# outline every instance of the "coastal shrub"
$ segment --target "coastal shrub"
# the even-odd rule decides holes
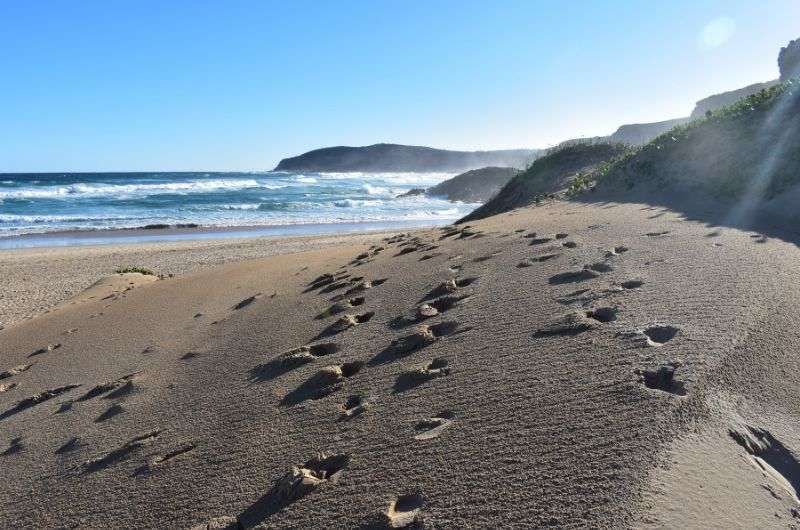
[[[146,268],[135,266],[120,268],[114,271],[119,274],[130,273],[137,273],[145,275],[156,275],[152,270]]]
[[[565,193],[568,195],[577,193],[591,187],[594,181],[594,173],[599,165],[610,161],[628,151],[628,147],[622,144],[586,141],[588,142],[575,142],[549,149],[544,155],[537,159],[526,169],[511,179],[495,197],[460,221],[473,220],[483,218],[516,208],[533,204],[538,204],[545,200],[555,198]]]
[[[800,83],[796,80],[790,80],[746,97],[731,105],[708,113],[700,119],[677,126],[643,146],[633,149],[612,163],[597,169],[596,180],[603,186],[627,189],[642,185],[654,188],[679,188],[690,191],[700,191],[719,198],[736,199],[748,193],[759,199],[769,199],[800,183]]]

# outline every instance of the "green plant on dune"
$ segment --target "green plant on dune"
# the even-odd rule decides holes
[[[575,142],[548,150],[542,157],[538,158],[524,171],[515,176],[496,196],[462,220],[478,219],[530,204],[539,204],[545,200],[557,198],[565,194],[570,196],[592,187],[594,180],[594,172],[598,165],[613,159],[626,152],[628,148],[622,144],[586,141],[588,142]]]
[[[151,275],[155,276],[155,273],[151,270],[146,268],[135,266],[131,266],[129,267],[120,268],[115,271],[118,274],[133,273],[137,273],[145,275]]]
[[[732,105],[706,113],[704,117],[675,127],[643,146],[631,150],[612,162],[599,168],[594,177],[600,185],[628,189],[645,184],[659,189],[677,187],[690,191],[700,191],[719,198],[738,199],[749,193],[766,200],[800,183],[800,82],[795,78],[743,98]]]

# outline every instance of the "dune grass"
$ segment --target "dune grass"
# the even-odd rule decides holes
[[[128,266],[130,267],[119,268],[114,272],[119,274],[132,273],[137,273],[145,275],[150,275],[155,276],[156,274],[151,270],[146,268],[135,266]]]
[[[661,188],[679,188],[690,191],[701,191],[716,197],[737,199],[757,188],[760,198],[768,200],[800,182],[800,81],[795,79],[771,87],[746,97],[731,105],[712,112],[697,120],[677,126],[641,147],[632,149],[617,159],[600,167],[595,176],[599,186],[629,189],[644,185]]]

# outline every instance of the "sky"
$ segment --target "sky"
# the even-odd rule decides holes
[[[270,170],[282,159],[319,147],[387,142],[466,150],[547,147],[565,139],[611,133],[621,124],[664,120],[688,115],[699,98],[778,77],[777,51],[800,34],[800,1],[606,0],[570,2],[524,0],[243,1],[1,0],[0,17],[0,172]]]

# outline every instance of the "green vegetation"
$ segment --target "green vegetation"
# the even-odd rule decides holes
[[[495,197],[463,219],[465,221],[483,218],[517,208],[564,196],[571,196],[592,187],[596,170],[601,165],[624,154],[628,149],[625,145],[593,142],[575,142],[548,150],[545,155],[537,159],[508,183]]]
[[[119,274],[132,273],[137,273],[145,275],[151,275],[155,276],[155,273],[151,270],[146,268],[134,266],[132,267],[128,267],[117,269],[115,272]]]
[[[800,183],[800,82],[795,79],[776,85],[744,98],[732,105],[706,114],[703,118],[676,127],[643,146],[632,150],[613,162],[598,169],[595,176],[600,187],[629,189],[645,185],[652,187],[704,192],[719,198],[735,199],[755,192],[758,199],[769,199]]]
[[[461,221],[480,219],[516,208],[554,199],[574,197],[591,190],[626,191],[634,188],[655,193],[671,190],[728,200],[745,199],[753,203],[781,196],[784,203],[795,192],[800,193],[800,79],[795,78],[769,87],[720,109],[706,112],[699,119],[676,126],[643,146],[630,148],[624,145],[592,142],[572,143],[550,150],[509,182],[495,197]],[[795,208],[790,199],[787,207]]]

